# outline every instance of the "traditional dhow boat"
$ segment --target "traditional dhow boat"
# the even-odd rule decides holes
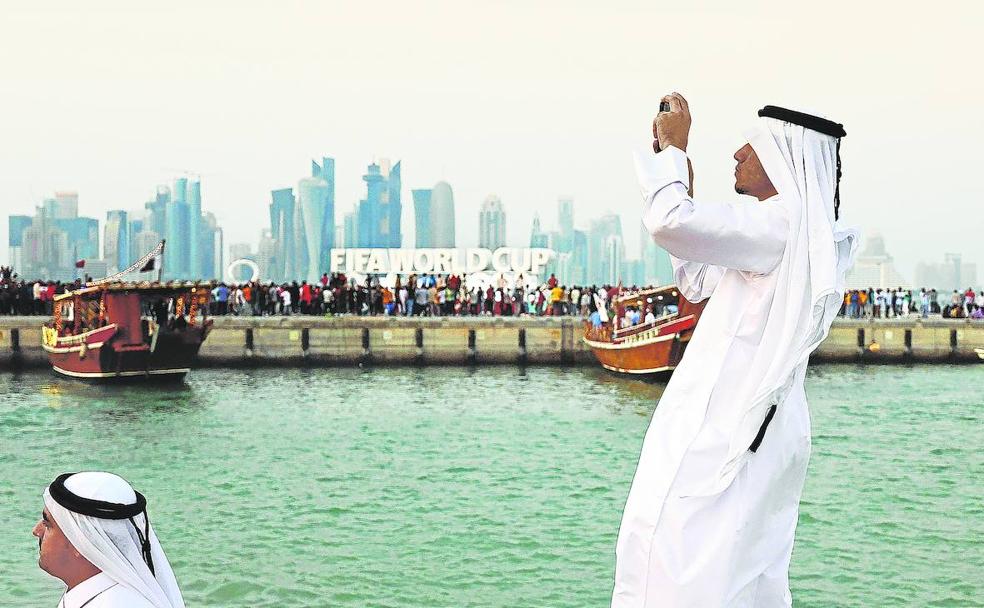
[[[56,373],[75,378],[98,380],[132,378],[179,379],[189,372],[193,361],[212,327],[212,320],[207,318],[212,284],[185,282],[126,282],[118,279],[124,272],[111,277],[91,282],[81,288],[55,296],[53,319],[42,327],[42,344]],[[152,256],[163,252],[163,243],[133,266],[138,269],[153,268]]]
[[[135,377],[152,377],[166,379],[180,379],[189,371],[201,345],[211,329],[212,319],[206,319],[211,290],[208,284],[184,283],[127,283],[120,282],[87,287],[54,297],[54,319],[42,328],[42,344],[55,371],[66,376],[88,379],[105,379]]]
[[[604,368],[617,373],[647,376],[667,375],[672,372],[681,360],[704,306],[704,302],[696,304],[687,301],[673,285],[616,296],[613,301],[615,314],[614,319],[607,319],[603,314],[601,327],[595,327],[590,320],[586,322],[584,341]],[[637,312],[641,321],[634,324],[624,321]],[[647,311],[653,312],[650,321],[646,322]]]

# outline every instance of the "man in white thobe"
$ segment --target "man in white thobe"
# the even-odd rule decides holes
[[[810,422],[803,382],[810,352],[823,340],[841,305],[845,276],[857,248],[857,232],[841,228],[838,221],[841,125],[813,116],[767,105],[757,126],[746,134],[748,143],[736,153],[736,191],[756,197],[759,202],[718,203],[694,200],[686,150],[691,118],[686,100],[676,93],[663,98],[671,107],[654,120],[654,150],[635,156],[645,204],[643,221],[654,241],[670,253],[677,287],[690,302],[709,299],[686,351],[653,414],[624,511],[617,544],[613,608],[694,607],[767,607],[791,605],[787,574],[810,449]]]
[[[60,475],[43,492],[44,506],[41,519],[32,531],[39,541],[39,566],[49,574],[61,580],[68,586],[57,608],[184,608],[184,603],[171,567],[148,518],[145,498],[117,475],[100,471]]]

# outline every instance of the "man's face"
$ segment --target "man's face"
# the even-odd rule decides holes
[[[737,162],[735,173],[735,189],[738,193],[752,196],[762,201],[778,193],[767,175],[756,153],[750,144],[746,144],[734,154],[734,158]]]
[[[39,567],[53,576],[61,578],[70,571],[79,558],[74,547],[64,535],[48,511],[44,508],[41,518],[33,530],[33,535],[38,538],[39,548]]]

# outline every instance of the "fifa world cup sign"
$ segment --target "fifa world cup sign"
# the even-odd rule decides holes
[[[330,253],[330,272],[363,275],[455,274],[460,276],[482,273],[506,274],[516,276],[523,274],[535,276],[541,274],[554,256],[553,250],[542,248],[513,248],[503,247],[493,250],[481,248],[453,249],[449,248],[393,249],[360,248],[348,249],[332,249]]]
[[[540,274],[553,257],[554,253],[552,249],[534,248],[500,247],[494,251],[490,249],[331,249],[331,272],[363,274],[469,274],[479,272],[490,272],[517,274],[521,273]]]

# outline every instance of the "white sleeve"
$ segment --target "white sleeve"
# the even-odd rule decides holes
[[[690,302],[697,303],[711,296],[718,283],[725,273],[727,268],[720,266],[682,260],[670,254],[675,284],[685,298]]]
[[[788,225],[784,210],[779,204],[694,202],[688,194],[689,180],[686,155],[680,150],[671,146],[657,154],[635,153],[635,165],[645,204],[643,223],[656,243],[681,260],[759,273],[768,273],[778,265],[785,247]],[[708,269],[694,269],[686,270],[690,276],[704,275],[702,280],[707,281]],[[681,274],[674,263],[675,274]]]

